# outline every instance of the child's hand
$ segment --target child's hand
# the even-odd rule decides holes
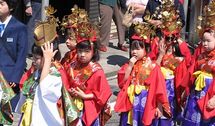
[[[71,88],[71,90],[69,91],[72,96],[79,97],[83,99],[87,98],[85,97],[86,95],[81,89],[77,87],[78,88]]]
[[[129,64],[132,66],[136,63],[137,59],[136,56],[135,56],[131,57],[131,59],[129,60]]]
[[[212,109],[214,109],[215,107],[215,96],[214,96],[208,101],[207,106],[207,108]]]
[[[162,114],[159,108],[156,108],[155,112],[155,116],[156,118],[160,118],[162,115]]]
[[[164,38],[163,37],[159,43],[159,54],[164,55],[165,55],[167,47],[166,46]]]
[[[16,87],[16,83],[14,82],[9,82],[10,87],[12,88]]]
[[[183,43],[183,40],[180,38],[178,38],[177,41],[179,45]]]
[[[53,51],[53,43],[48,42],[43,45],[45,46],[41,46],[41,48],[43,52],[43,57],[46,59],[52,59],[54,57],[58,50]]]

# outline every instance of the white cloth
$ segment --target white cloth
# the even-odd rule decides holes
[[[0,104],[2,99],[3,93],[3,91],[1,85],[0,88]]]
[[[37,125],[44,126],[63,126],[63,122],[61,118],[60,117],[57,106],[57,102],[58,100],[61,96],[61,92],[62,84],[61,77],[54,76],[52,75],[48,75],[48,76],[43,79],[45,80],[42,80],[36,89],[35,95],[33,103],[32,114],[32,119],[31,126],[39,126]]]
[[[148,2],[148,0],[128,0],[126,1],[126,5],[128,8],[129,4],[133,3],[143,5],[146,7],[146,6]],[[137,15],[133,18],[133,22],[143,22],[143,18],[141,17],[144,15]]]

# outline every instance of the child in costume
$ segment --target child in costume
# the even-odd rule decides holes
[[[185,19],[183,5],[178,1],[180,0],[149,0],[146,8],[145,13],[143,17],[144,20],[152,25],[155,31],[155,36],[151,43],[151,50],[152,50],[150,55],[151,59],[155,60],[157,59],[159,44],[159,40],[161,40],[161,37],[168,36],[171,34],[173,34],[176,32],[178,33],[184,25],[185,23]],[[174,24],[178,23],[177,24],[177,25]]]
[[[1,102],[0,107],[1,107],[0,116],[0,125],[12,125],[13,121],[13,117],[11,105],[10,101],[15,95],[15,94],[10,86],[5,79],[1,71],[0,72],[0,104]]]
[[[158,37],[160,32],[162,36],[161,41],[157,41],[157,37],[151,40],[151,53],[150,57],[157,60],[156,61],[157,63],[163,67],[161,69],[166,81],[167,92],[169,101],[171,106],[171,110],[173,117],[170,121],[165,118],[161,118],[157,120],[156,120],[158,124],[163,125],[174,125],[173,122],[176,118],[179,115],[176,113],[182,111],[180,110],[182,99],[181,101],[181,96],[185,91],[186,86],[185,85],[189,82],[183,82],[185,79],[188,74],[188,67],[190,66],[191,56],[190,52],[186,43],[180,37],[180,32],[184,23],[182,18],[180,14],[181,14],[177,7],[181,6],[181,4],[177,5],[177,0],[173,1],[169,0],[163,0],[162,2],[158,1],[155,2],[151,1],[147,4],[153,8],[156,4],[154,3],[160,3],[161,5],[160,7],[156,8],[155,13],[152,15],[145,15],[144,19],[149,22],[160,22],[160,24],[155,24],[153,25],[157,27],[154,27]],[[158,56],[158,53],[158,45],[160,45],[160,52]],[[153,20],[157,18],[159,18],[159,20]],[[159,28],[159,32],[157,31]]]
[[[160,67],[150,59],[150,58],[146,56],[145,46],[143,41],[140,41],[137,37],[133,37],[134,41],[132,42],[131,49],[131,53],[132,57],[130,58],[129,62],[122,66],[118,73],[118,83],[120,90],[118,94],[115,109],[116,112],[120,112],[120,126],[131,125],[153,125],[153,119],[161,117],[162,114],[170,119],[171,115],[169,103],[167,98],[165,82],[164,78],[160,70]]]
[[[76,34],[79,29],[78,26],[79,23],[84,22],[88,22],[89,20],[89,18],[86,11],[83,9],[78,8],[77,5],[73,5],[75,6],[71,9],[72,11],[73,12],[69,15],[64,16],[61,24],[63,32],[66,32],[67,35],[66,40],[66,44],[69,50],[62,59],[61,62],[61,63],[64,67],[67,72],[69,72],[70,68],[70,64],[73,60],[77,58],[76,47],[77,42],[76,38],[77,36]]]
[[[102,68],[97,62],[99,59],[99,55],[96,40],[96,34],[95,30],[92,25],[88,22],[82,22],[78,24],[77,23],[78,30],[79,29],[76,34],[77,42],[76,48],[77,54],[77,59],[76,59],[70,63],[70,73],[68,73],[69,77],[69,85],[66,85],[67,90],[70,92],[70,95],[74,101],[76,109],[77,108],[78,108],[77,113],[77,117],[74,121],[69,124],[72,125],[76,125],[97,126],[104,125],[102,118],[100,118],[103,112],[102,112],[106,104],[112,93],[109,85],[106,79],[104,72]]]
[[[56,36],[56,20],[53,16],[49,15],[48,20],[43,22],[38,23],[34,31],[35,37],[35,43],[32,48],[33,60],[31,72],[27,72],[28,76],[24,75],[25,79],[23,79],[24,85],[23,83],[22,94],[17,109],[18,110],[20,109],[22,116],[20,120],[19,125],[30,126],[44,125],[63,126],[63,120],[58,110],[57,103],[62,95],[61,88],[62,90],[62,75],[60,71],[59,63],[56,62],[60,60],[60,53],[57,49],[57,43],[55,42]],[[50,6],[47,10],[47,14],[53,13]],[[56,43],[49,43],[54,42]]]
[[[161,124],[165,126],[170,126],[174,125],[175,121],[180,118],[181,106],[183,106],[182,102],[185,99],[181,99],[181,95],[186,92],[185,91],[185,87],[183,83],[185,83],[185,79],[188,73],[188,67],[190,66],[191,56],[190,52],[187,46],[186,42],[182,41],[182,39],[178,38],[173,38],[176,39],[174,43],[170,43],[173,41],[171,39],[170,42],[166,42],[169,40],[166,40],[162,39],[159,44],[160,44],[160,49],[159,47],[160,52],[158,58],[156,62],[161,65],[161,70],[165,78],[169,103],[170,103],[172,115],[173,115],[171,120],[168,120],[164,118],[157,120],[159,124]],[[174,50],[175,50],[175,46],[176,42],[178,44],[180,52],[181,52],[182,56],[179,57]]]
[[[214,89],[214,75],[215,54],[215,24],[214,20],[215,16],[214,14],[215,10],[215,1],[213,0],[208,4],[210,5],[205,6],[204,10],[202,27],[201,31],[202,35],[202,45],[204,48],[204,52],[200,54],[197,58],[197,60],[192,62],[195,64],[195,69],[193,75],[195,79],[194,83],[192,86],[190,95],[187,102],[184,114],[184,119],[182,123],[182,126],[192,125],[195,126],[210,126],[215,124],[215,114],[214,110],[215,106]]]

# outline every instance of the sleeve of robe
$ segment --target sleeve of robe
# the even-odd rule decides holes
[[[191,62],[191,54],[186,42],[182,42],[179,47],[181,52],[184,57],[184,60],[181,62],[180,63],[176,68],[174,72],[175,79],[175,83],[177,103],[179,103],[176,105],[183,105],[184,103],[184,99],[181,99],[182,94],[185,90],[187,95],[188,93],[189,95],[190,79],[192,75],[191,68],[192,70],[193,64]]]
[[[215,117],[215,109],[209,109],[207,108],[207,104],[211,97],[212,98],[215,94],[215,79],[213,79],[212,83],[209,88],[208,91],[205,96],[201,98],[201,99],[197,101],[197,103],[202,114],[204,119],[206,120],[211,118]]]
[[[152,121],[155,117],[155,111],[157,107],[157,103],[161,103],[164,111],[163,115],[170,119],[171,115],[170,106],[168,101],[166,87],[165,80],[163,76],[159,67],[160,66],[155,66],[155,67],[151,72],[150,76],[146,79],[145,83],[149,86],[148,94],[145,106],[144,114],[142,120],[143,124],[149,126],[147,125],[151,125]]]
[[[181,52],[185,59],[187,66],[189,66],[191,61],[191,54],[186,42],[182,42],[179,47]]]
[[[93,94],[94,96],[94,98],[92,99],[84,100],[84,110],[83,117],[82,117],[84,122],[86,126],[90,126],[96,118],[97,118],[101,111],[103,109],[111,95],[112,94],[111,89],[109,85],[103,70],[101,69],[99,70],[98,70],[94,73],[92,75],[87,81],[86,84],[86,89],[85,93],[88,94]]]
[[[38,122],[41,126],[43,125],[44,126],[62,126],[63,124],[63,123],[60,117],[57,106],[57,102],[61,96],[62,81],[60,76],[58,76],[48,75],[48,76],[43,79],[45,80],[42,80],[36,89],[33,105],[32,114],[32,119],[31,126],[38,126]]]
[[[130,77],[125,81],[123,81],[125,74],[126,69],[128,66],[128,64],[126,64],[122,66],[118,72],[118,78],[117,76],[118,81],[118,85],[120,89],[120,91],[117,96],[116,103],[114,109],[117,112],[125,112],[129,111],[132,107],[132,105],[128,97],[127,92],[127,88],[129,87],[130,83]]]

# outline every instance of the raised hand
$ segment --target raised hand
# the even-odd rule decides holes
[[[159,43],[159,54],[160,54],[164,55],[166,52],[167,47],[166,46],[164,38],[162,38]]]
[[[52,59],[54,57],[58,50],[53,51],[53,43],[48,42],[46,43],[42,46],[41,47],[41,48],[43,52],[43,57],[46,59]]]
[[[50,42],[46,43],[45,42],[44,46],[41,47],[41,48],[43,52],[44,63],[41,75],[40,81],[41,81],[49,74],[49,70],[51,66],[51,62],[53,58],[57,52],[58,50],[53,51],[53,43],[48,43]]]

